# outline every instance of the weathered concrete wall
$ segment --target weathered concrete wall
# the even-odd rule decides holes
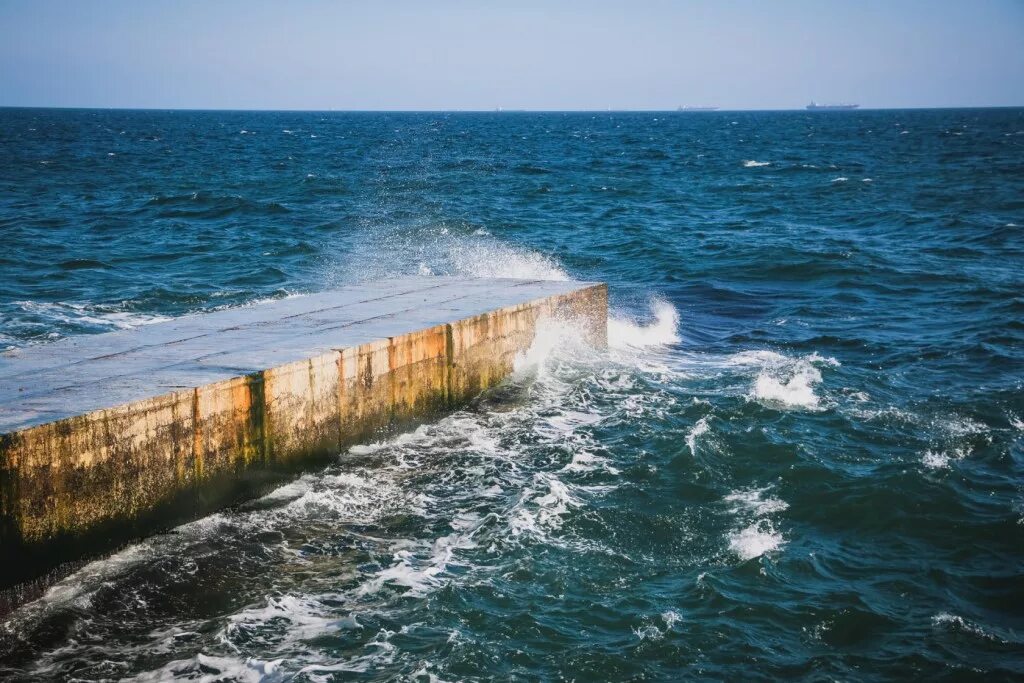
[[[15,430],[0,436],[0,586],[9,586],[31,578],[60,563],[104,551],[127,540],[193,518],[267,489],[293,472],[338,454],[347,445],[373,438],[390,429],[452,409],[502,380],[512,371],[515,355],[530,347],[540,318],[574,318],[596,345],[606,342],[607,292],[605,285],[589,285],[567,292],[528,301],[445,323],[322,353],[255,372]]]

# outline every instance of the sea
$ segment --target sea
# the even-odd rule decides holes
[[[1024,681],[1024,109],[870,110],[835,112],[234,112],[2,109],[0,121],[0,349],[20,348],[404,274],[597,280],[610,286],[609,349],[592,349],[567,325],[546,325],[509,380],[447,418],[351,448],[266,495],[93,559],[0,623],[0,679],[15,681],[756,681]]]

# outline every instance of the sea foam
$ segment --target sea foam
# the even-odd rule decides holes
[[[608,339],[610,347],[618,349],[638,349],[655,346],[663,346],[677,343],[681,340],[678,333],[679,315],[674,306],[664,300],[656,300],[650,305],[654,320],[646,325],[637,322],[636,320],[614,312],[610,315],[608,323]]]
[[[770,521],[762,520],[729,534],[729,547],[740,559],[745,561],[759,557],[764,554],[779,549],[784,543],[783,536],[776,530]]]
[[[819,367],[836,367],[840,364],[834,359],[820,356],[816,353],[794,359],[772,351],[754,351],[740,353],[730,357],[729,362],[734,365],[760,367],[749,396],[751,399],[778,406],[816,410],[822,408],[822,400],[815,391],[816,386],[823,380]]]

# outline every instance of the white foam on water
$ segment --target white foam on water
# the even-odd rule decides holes
[[[931,469],[949,469],[950,456],[945,453],[931,450],[927,450],[922,457],[922,464]]]
[[[924,426],[930,431],[930,447],[922,454],[921,461],[927,469],[948,469],[952,463],[962,460],[970,456],[979,440],[992,444],[993,438],[991,430],[987,425],[971,418],[955,414],[933,416],[928,419],[915,418],[911,421]]]
[[[646,325],[620,313],[611,312],[608,321],[608,343],[614,349],[642,349],[651,347],[672,345],[681,341],[678,331],[679,315],[676,308],[665,300],[653,300],[649,308],[654,320]]]
[[[1009,641],[993,633],[993,629],[988,628],[957,615],[946,612],[942,612],[932,616],[932,622],[933,626],[962,631],[989,640],[1004,643]]]
[[[516,536],[528,535],[541,539],[549,539],[549,531],[559,529],[563,522],[563,517],[573,508],[582,506],[582,501],[573,495],[568,486],[552,474],[539,472],[534,475],[533,486],[525,488],[517,503],[508,513],[508,522],[511,533]]]
[[[226,625],[221,636],[225,641],[232,643],[244,643],[252,639],[253,635],[270,625],[279,630],[286,623],[286,633],[282,637],[291,642],[296,642],[319,636],[332,631],[357,630],[363,628],[353,615],[341,616],[328,614],[324,605],[311,596],[284,595],[280,596],[268,596],[264,604],[245,609],[228,616]]]
[[[813,386],[821,381],[821,373],[810,365],[797,370],[787,379],[781,379],[766,371],[759,374],[755,383],[752,394],[754,398],[764,401],[781,403],[788,406],[814,409],[819,406],[819,399],[814,390]]]
[[[584,451],[574,453],[571,462],[563,467],[560,472],[581,473],[602,470],[614,475],[620,474],[620,470],[611,465],[607,458]]]
[[[641,640],[651,640],[655,641],[662,640],[669,632],[673,630],[674,626],[682,620],[682,616],[675,610],[668,610],[655,617],[644,617],[640,626],[631,627],[631,631]],[[663,627],[659,627],[658,622],[659,618],[664,625]]]
[[[411,514],[423,514],[423,507],[428,502],[417,492],[402,490],[394,478],[383,472],[378,476],[366,476],[353,472],[344,472],[339,474],[321,475],[316,478],[317,485],[304,491],[285,506],[272,511],[272,515],[294,518],[333,519],[347,523],[370,524],[398,510]]]
[[[632,627],[632,632],[641,640],[661,640],[664,636],[664,632],[654,624],[645,624],[638,627]]]
[[[142,673],[122,680],[140,683],[155,683],[176,680],[204,683],[218,683],[222,681],[234,681],[238,683],[266,683],[287,680],[281,668],[284,659],[268,661],[252,658],[219,657],[199,653],[191,658],[172,661],[157,669]]]
[[[775,352],[762,350],[735,354],[729,358],[729,363],[734,365],[760,367],[748,398],[772,405],[811,410],[822,409],[822,400],[815,391],[816,386],[822,382],[820,367],[839,367],[839,362],[832,358],[826,358],[814,353],[804,357],[792,358]]]
[[[760,488],[738,489],[725,496],[724,501],[730,503],[734,512],[750,512],[757,516],[762,516],[787,510],[789,506],[785,501],[766,495],[770,488]]]
[[[747,168],[768,166],[771,162],[764,161],[748,160],[743,161],[743,166]]]
[[[310,491],[313,487],[315,483],[315,478],[310,475],[304,475],[298,479],[283,485],[266,494],[259,499],[262,502],[270,503],[277,502],[290,502],[300,497]]]
[[[396,551],[393,556],[394,564],[378,572],[358,588],[357,595],[363,596],[379,592],[385,585],[400,586],[408,589],[407,595],[411,597],[425,597],[443,585],[442,576],[453,559],[456,551],[476,548],[476,543],[471,532],[457,532],[435,539],[430,546],[430,551],[425,557],[411,549],[403,548]]]
[[[830,181],[834,183],[845,182],[849,179],[846,177],[840,177],[842,176],[834,178]]]
[[[781,533],[777,532],[771,522],[766,520],[760,520],[745,528],[734,532],[729,535],[729,549],[744,561],[759,557],[769,552],[775,551],[783,546],[785,541]]]
[[[987,434],[989,428],[984,424],[976,420],[966,417],[953,415],[934,422],[935,425],[951,437],[958,438]]]
[[[12,615],[11,620],[27,620],[38,619],[43,612],[73,604],[83,607],[87,607],[90,597],[102,584],[130,568],[146,561],[157,554],[151,544],[143,543],[127,547],[104,558],[92,561],[48,588],[42,597],[24,606]]]
[[[362,596],[375,594],[385,586],[400,586],[408,589],[404,596],[423,598],[446,584],[443,576],[451,564],[458,564],[457,552],[478,548],[476,537],[489,519],[472,510],[463,509],[454,513],[449,520],[451,533],[428,542],[407,541],[400,543],[393,555],[393,564],[377,572],[355,590],[355,595]]]
[[[682,616],[676,610],[669,610],[662,613],[661,617],[665,624],[667,629],[672,629],[675,624],[683,620]]]
[[[125,310],[122,306],[115,305],[60,302],[17,301],[13,303],[21,308],[24,313],[41,317],[48,324],[94,325],[112,330],[128,329],[136,327],[171,320],[166,316]]]
[[[778,498],[769,495],[770,487],[753,487],[733,490],[722,499],[739,524],[727,537],[729,549],[743,561],[749,560],[778,549],[784,545],[784,537],[775,527],[770,517],[788,509],[788,503]]]
[[[686,442],[691,454],[695,456],[697,453],[697,439],[709,431],[709,427],[708,416],[704,416],[698,420],[688,433],[686,437]]]
[[[442,679],[429,671],[430,662],[428,662],[411,674],[411,680],[419,681],[423,678],[427,679],[426,683],[453,683],[445,679]]]

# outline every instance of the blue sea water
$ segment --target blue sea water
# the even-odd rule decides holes
[[[569,329],[546,329],[512,381],[446,420],[341,453],[336,463],[255,501],[175,529],[87,565],[8,617],[0,629],[0,676],[14,680],[523,680],[1024,680],[1024,110],[652,113],[298,113],[23,110],[0,111],[0,349],[135,326],[183,315],[403,273],[607,280],[612,298],[609,351],[588,350]]]

